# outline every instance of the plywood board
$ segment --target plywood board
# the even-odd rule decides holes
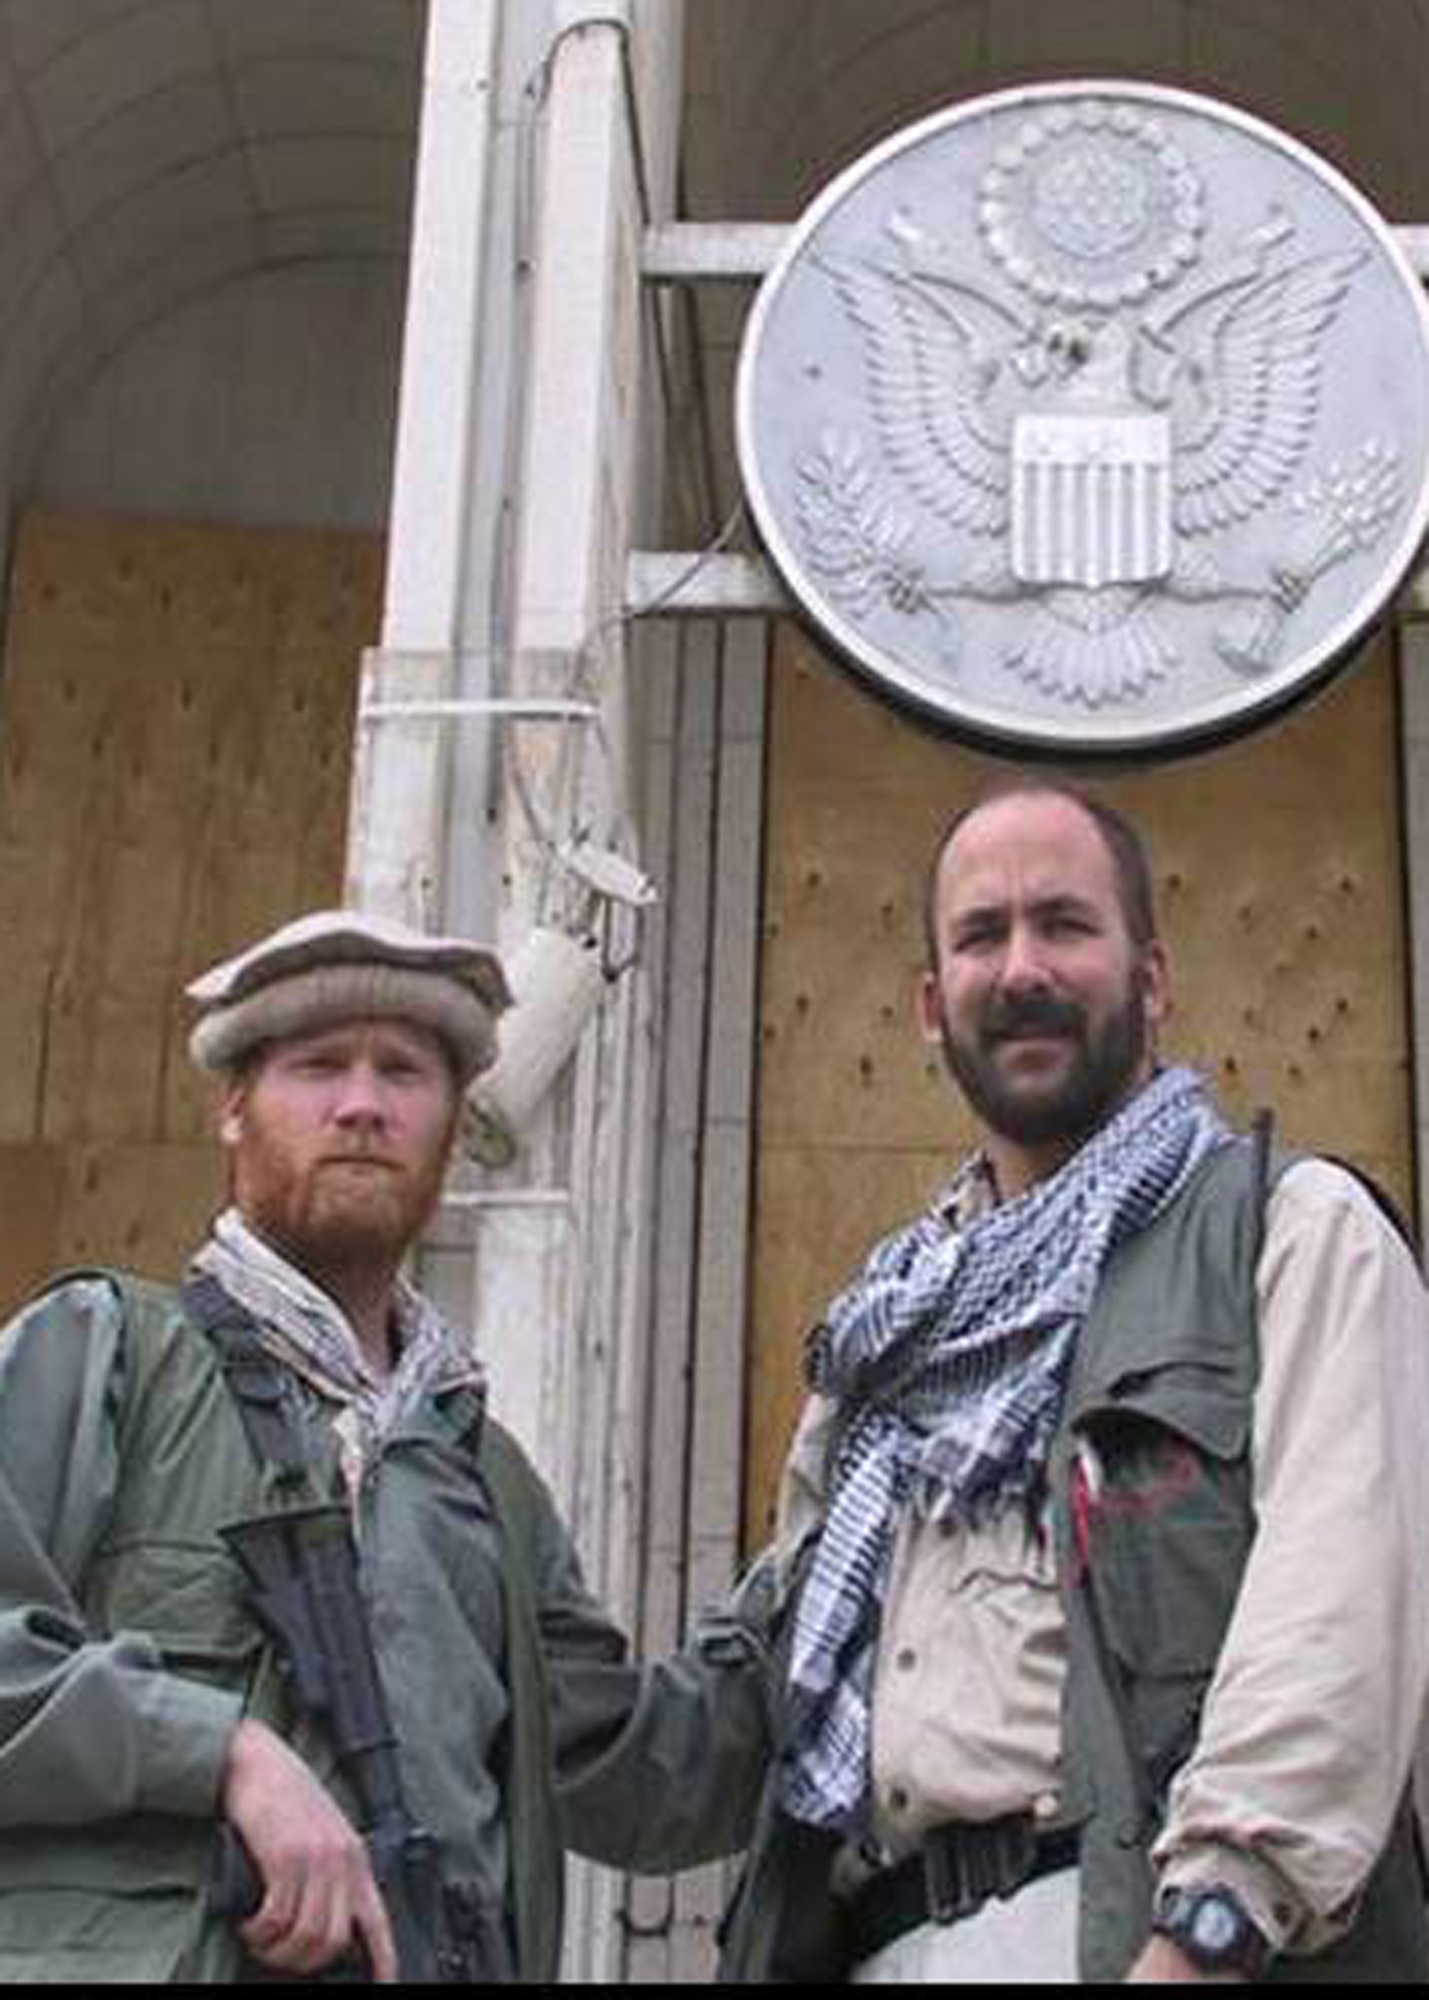
[[[965,1110],[913,1028],[912,1002],[923,960],[922,901],[927,859],[949,818],[1010,767],[917,729],[822,658],[808,636],[790,625],[779,636],[772,687],[760,1042],[758,1177],[751,1315],[746,1540],[762,1539],[801,1388],[801,1355],[807,1329],[877,1237],[912,1214],[951,1171],[973,1136]],[[1378,1175],[1412,1213],[1412,1136],[1395,685],[1390,641],[1386,641],[1315,704],[1251,741],[1165,769],[1088,784],[1133,814],[1151,844],[1177,1002],[1166,1051],[1205,1067],[1234,1121],[1270,1103],[1288,1140],[1347,1154]]]
[[[22,524],[13,571],[0,699],[0,918],[10,970],[0,990],[0,1308],[7,1311],[45,1262],[116,1260],[167,1273],[203,1226],[220,1191],[206,1087],[187,1065],[182,985],[200,969],[298,911],[334,901],[339,893],[359,660],[378,630],[382,549],[370,536],[33,515]],[[55,1198],[48,1219],[19,1192],[30,1169]]]

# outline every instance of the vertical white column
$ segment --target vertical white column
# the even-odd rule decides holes
[[[521,484],[522,516],[517,565],[515,642],[517,666],[542,694],[547,673],[563,681],[603,618],[619,610],[633,501],[632,478],[640,381],[640,194],[629,126],[625,35],[604,19],[567,28],[553,58],[543,148],[529,338],[529,398]]]
[[[489,206],[499,88],[498,0],[431,0],[395,470],[383,644],[404,651],[443,650],[453,646],[461,629],[469,505],[480,378],[485,269],[492,224]]]
[[[480,646],[468,646],[473,462],[482,381],[491,185],[499,98],[500,0],[430,0],[382,643],[365,657],[360,703],[375,719],[360,721],[350,818],[346,895],[356,903],[428,926],[442,920],[444,847],[454,735],[451,721],[380,713],[484,692],[488,682]]]
[[[649,206],[669,202],[681,86],[679,1],[560,0],[535,149],[533,224],[528,242],[523,411],[506,692],[517,698],[575,697],[599,704],[602,728],[574,733],[526,725],[515,740],[524,797],[504,796],[505,939],[519,945],[551,885],[550,856],[532,832],[530,806],[552,836],[569,839],[580,827],[628,852],[645,749],[631,699],[631,652],[623,619],[626,562],[639,522],[656,527],[662,457],[662,414],[645,351],[649,326],[640,252]],[[655,1178],[652,1153],[656,970],[649,961],[627,973],[583,1043],[573,1080],[523,1152],[525,1177],[570,1189],[571,1212],[504,1216],[484,1230],[478,1274],[483,1325],[511,1330],[501,1378],[533,1428],[525,1432],[566,1510],[592,1578],[621,1616],[633,1610],[641,1564],[631,1559],[643,1525],[650,1360],[647,1273]],[[619,1976],[618,1877],[572,1868],[567,1977]],[[656,857],[631,856],[659,871]]]
[[[515,539],[503,692],[519,700],[576,697],[599,705],[602,728],[518,725],[508,759],[520,765],[520,792],[508,781],[502,804],[503,943],[519,949],[553,884],[551,844],[584,830],[609,841],[629,824],[633,760],[623,606],[626,557],[649,482],[644,448],[660,420],[645,390],[640,252],[648,193],[632,78],[639,73],[651,98],[679,95],[678,35],[665,41],[680,9],[661,0],[662,61],[632,47],[632,10],[618,0],[562,0],[540,95],[533,164]],[[594,1462],[582,1429],[606,1393],[605,1372],[621,1369],[628,1327],[602,1324],[602,1293],[587,1282],[601,1267],[606,1239],[623,1224],[610,1199],[618,1177],[588,1172],[590,1158],[608,1158],[612,1130],[634,1143],[629,1121],[649,1052],[617,1064],[621,1036],[608,1019],[587,1038],[584,1098],[567,1085],[523,1150],[520,1171],[529,1181],[568,1188],[579,1199],[571,1214],[536,1209],[495,1218],[482,1233],[479,1320],[510,1343],[492,1358],[523,1432],[569,1508],[583,1505],[582,1470]]]

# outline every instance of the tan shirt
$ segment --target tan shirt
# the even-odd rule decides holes
[[[1429,1300],[1411,1258],[1359,1185],[1339,1169],[1308,1161],[1289,1170],[1272,1193],[1258,1278],[1263,1363],[1254,1419],[1255,1543],[1194,1754],[1176,1780],[1155,1858],[1164,1881],[1229,1885],[1277,1947],[1316,1951],[1340,1931],[1385,1840],[1409,1772],[1429,1691]],[[906,1518],[899,1528],[872,1697],[876,1829],[895,1855],[931,1826],[1028,1810],[1050,1820],[1058,1813],[1065,1636],[1050,1544],[1013,1515],[977,1532]],[[831,1407],[811,1398],[785,1472],[778,1549],[785,1565],[821,1517]]]

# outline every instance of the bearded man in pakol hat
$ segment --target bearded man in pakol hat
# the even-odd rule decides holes
[[[752,1808],[765,1752],[759,1651],[735,1637],[672,1672],[627,1667],[623,1639],[585,1590],[569,1537],[524,1455],[488,1414],[475,1352],[402,1271],[438,1199],[468,1083],[492,1061],[508,988],[498,959],[480,946],[339,910],[298,919],[194,983],[193,1059],[215,1078],[231,1198],[178,1290],[109,1271],[64,1279],[25,1309],[0,1340],[0,1978],[154,1981],[355,1973],[382,1982],[414,1976],[403,1941],[414,1942],[430,1977],[458,1983],[554,1977],[560,1939],[562,1846],[602,1817],[603,1780],[564,1800],[557,1775],[626,1774],[632,1810],[647,1822],[666,1757],[641,1731],[701,1734],[714,1693],[748,1762],[748,1783],[732,1783],[729,1760],[668,1802],[662,1865],[679,1866],[727,1849]],[[288,1658],[235,1550],[335,1516],[353,1550],[341,1657]],[[371,1661],[370,1717],[343,1738],[357,1660]],[[373,1814],[404,1831],[401,1868],[383,1874]],[[296,1560],[275,1586],[279,1609],[310,1586]],[[213,1894],[217,1860],[232,1890],[235,1858],[244,1900]],[[340,1691],[326,1703],[306,1686],[314,1664]]]

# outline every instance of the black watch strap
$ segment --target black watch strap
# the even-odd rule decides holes
[[[1219,1885],[1193,1890],[1163,1889],[1156,1900],[1153,1930],[1173,1942],[1198,1969],[1209,1972],[1228,1972],[1256,1978],[1265,1970],[1272,1955],[1269,1942],[1232,1891]]]

